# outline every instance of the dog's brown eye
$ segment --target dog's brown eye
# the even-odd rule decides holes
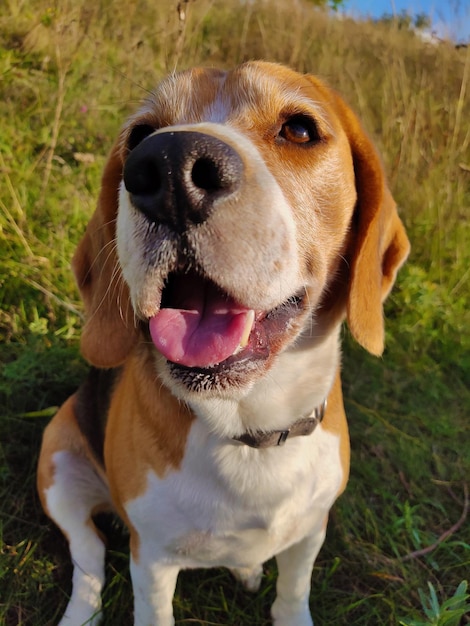
[[[130,132],[128,137],[127,144],[129,151],[131,151],[147,137],[157,130],[152,126],[148,124],[141,124],[133,127]]]
[[[319,134],[314,121],[306,116],[294,116],[286,121],[281,127],[280,136],[287,141],[297,144],[306,144],[319,140]]]

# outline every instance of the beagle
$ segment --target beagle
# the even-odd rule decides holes
[[[93,368],[84,384],[67,400],[45,430],[38,470],[38,487],[43,507],[68,538],[74,567],[72,593],[61,624],[75,626],[100,622],[105,546],[92,518],[97,511],[114,509],[129,528],[135,626],[173,626],[172,598],[178,573],[181,568],[225,566],[253,592],[260,585],[263,562],[276,555],[278,570],[276,597],[271,610],[274,626],[312,626],[309,603],[312,566],[325,537],[329,509],[347,484],[349,464],[349,442],[340,381],[340,328],[345,318],[355,339],[372,354],[382,354],[384,337],[382,304],[410,247],[387,185],[379,157],[353,112],[333,90],[311,75],[302,75],[277,64],[250,61],[230,71],[195,69],[168,76],[125,124],[106,163],[97,207],[74,256],[73,267],[87,312],[80,347]]]

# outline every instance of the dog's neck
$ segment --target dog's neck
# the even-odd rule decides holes
[[[291,424],[288,428],[269,431],[249,431],[240,436],[233,439],[233,441],[255,448],[279,447],[284,445],[288,439],[299,436],[307,436],[312,434],[317,426],[323,419],[327,404],[326,398],[323,403],[312,411],[306,417],[302,417]]]

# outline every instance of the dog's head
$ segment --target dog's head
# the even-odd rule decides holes
[[[410,247],[385,180],[379,157],[353,113],[336,93],[312,76],[299,74],[278,65],[253,61],[228,72],[200,69],[169,76],[125,125],[106,164],[98,206],[74,257],[74,268],[85,303],[87,319],[82,338],[84,356],[100,368],[120,365],[137,343],[148,342],[156,353],[159,370],[176,384],[197,391],[246,387],[266,372],[279,354],[294,345],[307,347],[319,341],[346,316],[353,336],[369,351],[379,355],[383,349],[382,304]]]

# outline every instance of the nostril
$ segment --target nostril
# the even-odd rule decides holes
[[[223,173],[215,162],[209,158],[203,157],[195,161],[192,168],[191,177],[193,184],[200,189],[209,192],[213,192],[227,187],[230,182],[224,180]]]
[[[158,192],[162,183],[160,169],[158,164],[151,156],[144,159],[135,159],[129,158],[126,163],[124,170],[124,180],[125,186],[128,192],[135,195],[143,195],[154,194]]]

